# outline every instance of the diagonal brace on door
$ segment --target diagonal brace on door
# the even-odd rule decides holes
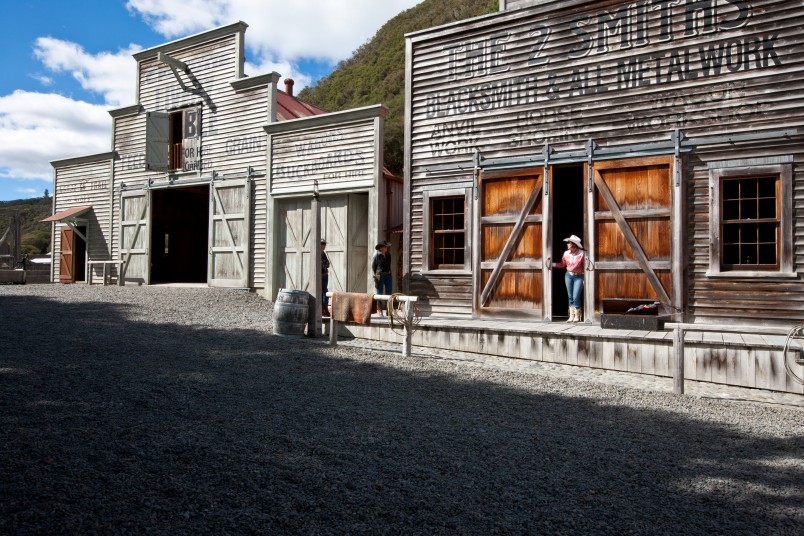
[[[671,301],[664,287],[653,269],[650,265],[648,258],[622,213],[620,208],[613,195],[601,175],[599,170],[594,170],[593,175],[595,185],[609,208],[626,241],[631,248],[640,267],[646,275],[648,281],[659,299],[665,304],[669,305]]]
[[[231,246],[228,248],[223,248],[230,250],[239,263],[241,270],[245,270],[244,263],[237,246],[225,209],[224,204],[217,187],[212,187],[216,199],[217,205],[220,210],[219,216],[224,224]],[[243,217],[238,214],[239,219]]]
[[[542,189],[544,177],[540,176],[523,208],[511,233],[509,236],[489,279],[481,294],[480,305],[482,308],[486,304],[492,291],[497,284],[502,272],[504,265],[524,231],[525,221],[528,215],[532,209]]]

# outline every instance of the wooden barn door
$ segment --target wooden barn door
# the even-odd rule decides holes
[[[150,240],[149,217],[149,194],[147,190],[137,190],[139,191],[123,192],[121,196],[120,247],[120,258],[121,282],[130,281],[142,284],[150,284],[149,244]]]
[[[670,307],[672,293],[672,197],[673,157],[650,157],[635,159],[596,162],[592,168],[594,189],[592,214],[593,218],[594,278],[587,277],[587,296],[594,300],[594,309],[600,312],[603,298],[654,299]]]
[[[347,270],[347,292],[367,292],[369,265],[370,261],[368,237],[368,195],[360,194],[350,194],[348,205],[348,223],[347,248],[348,254],[346,258],[348,263]],[[399,289],[395,282],[394,288]]]
[[[75,260],[73,252],[75,237],[74,231],[70,227],[61,228],[60,235],[60,249],[59,280],[60,283],[74,283],[74,262]]]
[[[542,203],[543,172],[541,167],[512,173],[485,172],[480,176],[478,198],[479,207],[478,244],[479,249],[475,303],[476,315],[544,318],[543,291]]]
[[[248,287],[249,267],[250,215],[250,184],[247,179],[213,182],[210,186],[209,250],[208,281],[210,286],[243,288]]]
[[[307,290],[309,286],[311,221],[310,200],[284,200],[279,203],[278,218],[278,228],[275,235],[278,240],[277,245],[278,261],[275,269],[277,288],[301,290]]]
[[[348,244],[348,196],[342,196],[321,198],[321,237],[327,240],[326,253],[331,263],[329,271],[328,292],[343,292],[348,290],[347,258]]]

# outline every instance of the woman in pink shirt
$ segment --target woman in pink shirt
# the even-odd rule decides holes
[[[580,237],[572,235],[564,240],[567,244],[568,248],[563,254],[561,262],[553,263],[553,268],[562,268],[566,267],[565,282],[568,294],[569,306],[569,317],[568,322],[583,322],[582,307],[583,284],[584,278],[584,253]]]

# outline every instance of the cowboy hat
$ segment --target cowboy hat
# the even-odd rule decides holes
[[[327,241],[326,240],[322,238],[320,241],[320,243],[326,245],[327,243]]]
[[[576,245],[578,248],[583,249],[582,243],[580,238],[579,237],[575,235],[571,235],[571,236],[562,240],[565,242],[570,242]]]
[[[390,247],[391,245],[389,242],[385,241],[381,241],[375,246],[375,250],[378,250],[383,247]]]

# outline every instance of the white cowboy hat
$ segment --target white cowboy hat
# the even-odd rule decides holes
[[[575,235],[571,235],[571,236],[562,240],[565,242],[570,242],[576,245],[578,248],[583,249],[582,243],[580,238],[579,237]]]

